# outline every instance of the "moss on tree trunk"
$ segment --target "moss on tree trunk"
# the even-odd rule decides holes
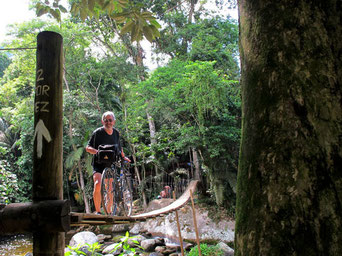
[[[342,163],[342,113],[341,109],[342,59],[342,5],[341,1],[305,1],[301,0],[293,1],[239,0],[240,24],[240,46],[242,74],[243,120],[242,136],[237,191],[237,213],[235,246],[237,255],[342,255],[342,173],[341,169]]]

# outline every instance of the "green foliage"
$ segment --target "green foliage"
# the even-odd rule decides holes
[[[71,250],[64,253],[66,254],[63,255],[68,256],[74,255],[75,252],[77,256],[78,255],[87,255],[87,254],[80,250],[84,245],[80,244],[77,245],[73,247],[72,247],[68,245],[67,248],[68,248]]]
[[[98,0],[90,0],[86,1],[73,1],[69,12],[84,21],[88,18],[99,20],[101,16],[106,15],[116,22],[117,24],[121,24],[121,34],[131,33],[131,41],[141,41],[144,37],[151,42],[160,35],[158,30],[161,26],[156,20],[152,13],[148,11],[141,5],[128,0],[114,0],[110,1]],[[48,1],[38,1],[35,6],[37,17],[41,16],[45,14],[49,14],[58,21],[61,22],[61,12],[65,13],[68,12],[65,7],[59,4],[60,0],[55,0],[51,3]]]
[[[128,230],[125,235],[126,236],[121,236],[120,242],[117,244],[112,252],[115,252],[118,248],[122,247],[123,248],[123,252],[119,254],[119,256],[123,256],[128,254],[131,253],[135,253],[136,251],[136,249],[131,247],[128,242],[132,242],[136,244],[136,247],[143,248],[137,245],[140,243],[136,240],[134,240],[135,236],[130,237],[129,234]]]
[[[128,119],[130,123],[139,119],[143,120],[147,109],[153,117],[158,130],[156,134],[157,142],[153,146],[153,150],[146,138],[149,132],[147,123],[138,123],[136,130],[133,123],[128,126],[132,135],[131,140],[138,150],[142,159],[147,163],[147,159],[152,159],[161,168],[167,169],[175,157],[180,157],[188,152],[190,147],[201,151],[204,163],[209,169],[208,175],[213,184],[219,184],[229,177],[231,172],[236,172],[240,135],[240,89],[237,81],[229,80],[227,76],[221,74],[219,70],[215,70],[215,62],[189,61],[182,61],[174,58],[167,66],[155,70],[150,78],[136,86],[130,87],[129,103],[128,108]],[[223,200],[221,193],[231,196],[231,192],[219,190],[217,185],[213,190],[218,203],[233,203],[233,201]],[[230,188],[229,182],[226,189]]]
[[[194,7],[200,5],[200,1],[187,1],[180,6],[174,1],[170,1],[166,4],[157,0],[146,2],[161,20],[167,25],[162,28],[160,32],[161,36],[157,40],[158,44],[154,45],[154,51],[157,53],[163,53],[168,55],[172,58],[178,58],[183,60],[200,61],[215,61],[215,69],[219,69],[231,79],[238,79],[239,75],[238,56],[238,22],[228,17],[216,15],[209,15],[204,8]],[[215,4],[219,5],[218,0]],[[190,11],[192,8],[193,12]]]
[[[117,118],[116,126],[120,132],[127,155],[134,154],[137,160],[135,164],[139,172],[147,172],[156,166],[161,170],[171,171],[180,160],[189,161],[188,152],[195,148],[201,155],[202,166],[207,166],[208,170],[205,174],[214,186],[210,187],[214,198],[218,197],[215,189],[219,179],[228,179],[228,174],[236,170],[240,133],[240,102],[237,58],[237,24],[228,19],[208,17],[204,19],[200,8],[194,8],[195,12],[191,14],[190,9],[201,2],[188,0],[180,5],[177,1],[111,1],[90,0],[86,1],[72,1],[70,20],[66,19],[60,24],[46,22],[35,20],[12,26],[10,32],[13,38],[6,46],[15,48],[24,46],[35,47],[37,34],[44,30],[54,31],[63,35],[65,68],[64,85],[63,151],[65,182],[65,191],[69,191],[68,183],[77,183],[81,172],[85,178],[85,188],[75,188],[71,193],[81,193],[85,191],[87,197],[91,198],[92,181],[91,156],[83,150],[92,131],[101,125],[100,116],[105,110],[113,110]],[[8,129],[6,135],[6,146],[2,145],[3,156],[9,164],[7,171],[21,177],[18,183],[21,198],[26,200],[30,197],[32,165],[35,73],[35,50],[14,52],[0,82],[0,117],[8,122]],[[157,52],[166,54],[174,58],[164,67],[158,68],[148,77],[144,70],[142,49],[129,40],[140,40],[143,36],[156,42]],[[39,15],[49,14],[60,20],[60,13],[67,10],[56,0],[47,1],[37,0],[36,9]],[[155,123],[156,132],[155,143],[151,143],[149,123],[147,119],[147,112]],[[157,39],[159,25],[152,14],[146,10],[153,10],[165,26],[162,31],[161,37]],[[155,191],[147,191],[143,181],[139,188],[153,198]],[[150,177],[140,176],[147,181]]]
[[[201,254],[203,256],[214,256],[212,255],[219,256],[223,256],[224,254],[224,253],[217,245],[215,246],[211,246],[204,243],[205,244],[200,244]],[[195,246],[185,255],[190,256],[197,256],[199,255],[198,246]]]
[[[83,244],[79,244],[73,247],[69,246],[66,247],[70,249],[70,251],[68,251],[63,255],[68,256],[75,255],[76,252],[76,255],[85,255],[98,256],[103,254],[99,253],[101,246],[98,242],[94,242],[96,243],[90,244],[86,243],[85,245]],[[82,249],[87,248],[85,249],[89,252],[87,253],[83,252],[81,249],[82,247]],[[92,254],[89,254],[90,253]]]
[[[5,54],[0,52],[0,78],[3,77],[4,73],[4,72],[11,62],[10,58]]]
[[[17,184],[18,178],[17,180],[17,176],[13,173],[9,171],[6,171],[9,169],[9,165],[7,161],[1,160],[0,161],[0,204],[7,204],[11,203],[16,202],[16,198],[18,195],[19,188]]]
[[[97,252],[101,249],[101,245],[97,242],[96,242],[92,244],[87,244],[89,243],[85,244],[88,246],[88,250],[91,254],[91,256],[103,255],[102,254]]]

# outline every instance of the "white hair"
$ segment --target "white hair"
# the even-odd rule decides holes
[[[102,119],[104,122],[105,117],[109,115],[111,115],[113,118],[113,120],[116,120],[114,113],[110,111],[108,111],[104,113],[103,112]]]

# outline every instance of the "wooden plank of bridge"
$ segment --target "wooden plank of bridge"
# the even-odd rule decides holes
[[[38,34],[37,39],[37,49],[36,80],[34,110],[34,122],[35,132],[33,168],[33,183],[32,187],[33,193],[33,202],[36,203],[46,200],[63,200],[62,146],[63,126],[62,127],[63,105],[63,92],[62,88],[63,68],[63,37],[55,32],[45,31]],[[64,249],[65,245],[64,232],[48,231],[38,231],[33,233],[33,255],[64,255]]]

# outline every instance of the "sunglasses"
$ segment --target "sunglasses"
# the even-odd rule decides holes
[[[103,121],[107,123],[108,122],[113,122],[113,119],[104,119]]]

